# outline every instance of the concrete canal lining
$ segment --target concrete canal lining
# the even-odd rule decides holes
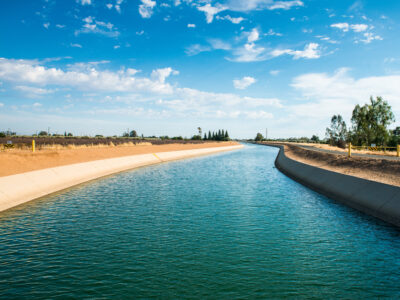
[[[308,165],[289,158],[285,155],[284,146],[268,145],[269,146],[281,148],[275,162],[276,167],[283,173],[302,184],[330,198],[338,201],[360,211],[378,218],[394,225],[400,228],[400,188],[395,186],[385,184],[335,172]]]
[[[116,173],[140,167],[159,163],[169,161],[204,155],[233,150],[244,147],[241,145],[236,146],[218,147],[197,149],[165,152],[128,156],[94,161],[50,168],[8,176],[0,177],[0,212],[21,204],[70,187],[95,179]]]

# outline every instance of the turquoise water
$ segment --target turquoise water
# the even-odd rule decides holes
[[[391,226],[336,203],[294,182],[273,167],[277,149],[261,146],[248,146],[242,150],[216,155],[152,166],[102,179],[27,204],[2,214],[0,220],[0,298],[7,299],[155,298],[211,298],[216,299],[271,298],[344,298],[400,297],[400,232]]]

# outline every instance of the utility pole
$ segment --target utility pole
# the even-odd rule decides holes
[[[268,139],[268,129],[266,127],[266,132],[265,139]]]

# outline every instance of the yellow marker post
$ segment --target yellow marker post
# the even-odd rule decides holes
[[[398,143],[397,148],[397,157],[400,157],[400,146]]]
[[[35,140],[32,140],[32,152],[35,152]]]
[[[350,141],[348,148],[348,157],[351,157],[351,149],[352,145]]]

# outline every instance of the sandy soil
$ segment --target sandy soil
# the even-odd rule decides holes
[[[180,144],[152,145],[146,144],[142,145],[116,146],[104,146],[82,147],[74,149],[70,149],[65,147],[57,147],[53,149],[40,150],[33,153],[27,150],[22,150],[12,149],[0,152],[0,176],[5,176],[22,173],[30,171],[71,164],[116,157],[151,153],[173,151],[217,147],[221,147],[239,144],[235,142],[211,142],[200,144]]]
[[[301,162],[336,172],[358,177],[391,185],[400,186],[400,162],[378,158],[353,157],[349,158],[344,155],[340,155],[310,150],[307,150],[291,144],[285,144],[285,153],[288,157]]]

